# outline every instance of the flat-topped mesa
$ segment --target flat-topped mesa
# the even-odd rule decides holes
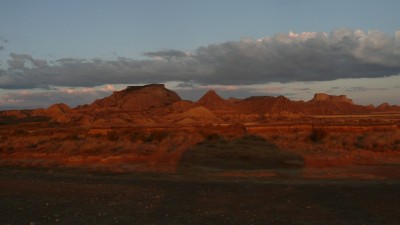
[[[143,89],[152,89],[152,88],[156,89],[158,88],[165,89],[165,85],[163,84],[148,84],[150,85],[136,86],[127,86],[127,87],[124,91],[128,92],[133,91],[135,91]]]
[[[109,108],[123,110],[142,111],[147,110],[154,107],[160,107],[168,105],[181,100],[178,94],[166,88],[165,88],[164,84],[149,84],[151,85],[137,86],[129,86],[123,90],[114,92],[111,96],[98,100],[91,104],[90,108]]]
[[[345,95],[333,96],[335,95],[330,95],[323,93],[316,93],[311,101],[328,101],[341,102],[345,102],[350,104],[354,104],[352,103],[354,102]]]

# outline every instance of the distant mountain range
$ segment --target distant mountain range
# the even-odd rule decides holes
[[[168,89],[162,84],[151,84],[143,86],[129,86],[124,90],[114,92],[111,96],[96,100],[91,104],[71,108],[63,103],[53,105],[47,109],[0,111],[0,121],[7,121],[39,118],[56,122],[100,126],[119,126],[123,125],[144,126],[157,126],[196,125],[200,124],[262,122],[269,118],[295,118],[319,115],[339,115],[360,114],[400,112],[400,106],[391,105],[384,103],[376,107],[371,105],[367,106],[357,105],[344,95],[336,96],[318,93],[309,101],[294,101],[282,96],[275,97],[267,96],[255,96],[244,99],[225,99],[221,97],[213,90],[208,91],[205,95],[196,102],[182,100],[178,94]]]

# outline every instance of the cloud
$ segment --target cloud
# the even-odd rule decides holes
[[[181,51],[173,50],[162,50],[164,51],[151,52],[147,52],[142,55],[144,55],[151,58],[162,59],[168,59],[166,60],[173,58],[179,58],[189,56],[189,54]]]
[[[377,91],[384,91],[389,89],[385,88],[374,88],[364,87],[358,86],[356,87],[350,87],[346,89],[346,92],[360,92]]]
[[[242,40],[238,42],[227,42],[198,49],[198,56],[207,59],[212,59],[215,64],[215,74],[206,78],[207,82],[215,82],[227,84],[234,82],[238,83],[269,82],[314,81],[332,80],[342,78],[377,77],[396,74],[400,73],[400,48],[395,47],[395,40],[379,32],[364,33],[358,30],[341,29],[333,31],[330,35],[323,33],[305,33],[298,36],[291,36],[280,34],[259,40]]]
[[[29,55],[19,54],[10,54],[11,58],[8,62],[9,70],[0,70],[0,88],[6,89],[37,88],[52,86],[83,87],[81,86],[92,87],[107,84],[136,83],[143,83],[164,82],[177,80],[178,81],[187,81],[191,78],[203,73],[201,70],[208,70],[205,66],[199,65],[199,62],[191,57],[186,57],[178,59],[173,58],[169,60],[136,60],[124,58],[119,58],[115,60],[107,60],[95,59],[91,60],[73,59],[59,59],[53,64],[49,64],[42,60],[38,60]]]
[[[166,50],[143,53],[150,59],[138,60],[120,57],[114,60],[90,59],[92,60],[70,58],[57,60],[52,63],[24,54],[10,54],[7,70],[0,70],[0,89],[43,88],[53,86],[78,87],[92,87],[105,84],[136,83],[152,83],[174,81],[184,82],[197,85],[246,85],[275,82],[318,81],[326,81],[344,78],[382,77],[400,74],[400,32],[398,31],[392,36],[376,31],[365,32],[360,30],[342,29],[336,29],[329,34],[320,32],[306,32],[299,34],[277,34],[273,36],[259,39],[246,38],[239,40],[199,47],[192,54],[176,50]]]
[[[8,39],[6,39],[0,36],[0,42],[9,43]]]
[[[2,37],[0,37],[0,45],[1,43],[2,42],[6,44],[10,42],[6,39]],[[0,46],[0,51],[1,51],[5,49],[5,47],[1,45]]]
[[[87,104],[92,102],[97,99],[102,98],[111,94],[114,89],[113,85],[108,85],[98,88],[60,88],[55,90],[38,92],[36,91],[26,90],[3,94],[4,95],[0,95],[0,110],[17,109],[25,109],[42,108],[46,108],[55,103],[64,103],[70,106],[74,107],[78,105]]]
[[[8,60],[8,64],[11,70],[23,70],[27,68],[40,68],[42,69],[47,66],[47,62],[45,60],[35,59],[30,55],[26,54],[19,54],[11,53],[10,55],[11,59]]]
[[[183,89],[187,88],[191,89],[189,88],[193,88],[197,85],[192,82],[182,82],[177,85],[175,86],[178,88]]]
[[[292,90],[301,91],[307,92],[311,90],[310,88],[295,88]]]

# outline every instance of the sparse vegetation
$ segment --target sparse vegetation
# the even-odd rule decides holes
[[[169,136],[168,132],[167,131],[157,130],[152,132],[151,132],[147,134],[145,141],[148,142],[160,142]]]
[[[107,139],[110,141],[117,141],[119,140],[119,136],[116,130],[113,129],[113,130],[108,131],[107,134]]]
[[[75,132],[74,132],[70,134],[68,134],[66,138],[72,140],[79,140],[79,134]]]
[[[337,125],[329,120],[316,122],[310,133],[309,126],[314,121],[310,119],[303,125],[288,123],[264,126],[246,127],[246,132],[230,132],[235,127],[243,131],[243,126],[215,125],[179,128],[125,127],[85,127],[73,126],[63,127],[46,124],[32,123],[21,125],[4,125],[0,131],[0,148],[5,160],[11,162],[14,157],[24,162],[32,160],[38,164],[71,158],[81,159],[84,165],[113,164],[117,159],[123,162],[126,158],[132,164],[141,163],[153,169],[161,167],[176,168],[195,167],[216,168],[220,170],[259,170],[281,168],[293,165],[287,162],[294,162],[295,166],[302,166],[303,160],[311,154],[332,159],[338,161],[349,158],[355,162],[359,162],[357,157],[374,160],[364,155],[376,154],[380,157],[378,163],[385,160],[395,160],[400,152],[400,131],[395,127],[357,126]],[[334,125],[327,125],[328,121]],[[107,158],[116,158],[111,160]]]
[[[237,140],[253,141],[260,142],[264,141],[264,142],[266,141],[265,138],[262,137],[258,135],[251,134],[247,134],[243,136],[239,139]]]
[[[13,135],[20,136],[25,136],[29,135],[29,132],[26,130],[22,128],[18,128],[20,129],[16,129],[13,133]]]
[[[316,143],[320,142],[325,139],[328,135],[328,134],[327,130],[321,127],[313,127],[311,131],[310,138],[310,140]]]
[[[212,134],[208,134],[205,138],[207,141],[211,141],[213,142],[218,141],[223,142],[225,141],[225,137],[219,134],[215,133],[210,133]]]
[[[136,143],[136,142],[145,140],[145,134],[143,132],[137,131],[135,131],[131,133],[129,138],[131,142]]]

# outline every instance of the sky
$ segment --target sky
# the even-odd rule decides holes
[[[396,0],[375,1],[369,0],[350,1],[298,0],[205,0],[199,1],[185,0],[125,0],[65,0],[0,0],[0,110],[45,108],[55,103],[63,102],[73,107],[91,102],[133,84],[165,83],[168,88],[174,90],[184,99],[196,100],[209,89],[215,89],[221,96],[243,98],[256,95],[285,96],[294,100],[310,100],[314,93],[322,92],[334,95],[345,95],[362,105],[387,103],[400,105],[400,16],[398,12],[400,1]]]

